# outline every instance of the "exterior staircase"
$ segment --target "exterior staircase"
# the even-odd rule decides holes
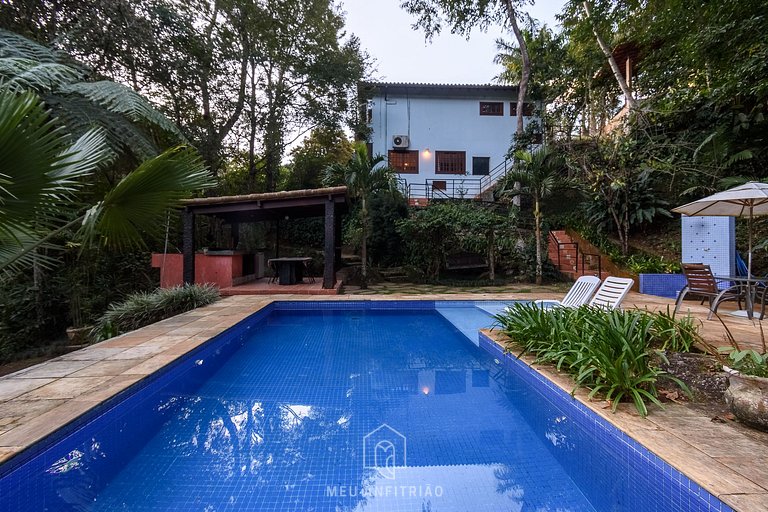
[[[604,280],[611,273],[604,268],[607,258],[598,252],[589,252],[569,235],[564,231],[550,231],[548,242],[548,256],[561,273],[574,280],[585,275],[597,276]]]

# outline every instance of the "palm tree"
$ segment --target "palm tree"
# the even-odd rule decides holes
[[[0,272],[7,274],[27,268],[35,262],[45,264],[46,260],[37,250],[47,246],[55,236],[69,229],[76,229],[80,239],[119,248],[143,246],[142,234],[161,226],[167,210],[192,191],[212,185],[211,178],[194,149],[183,146],[172,148],[153,158],[146,160],[136,169],[125,176],[93,206],[83,205],[78,201],[77,195],[95,170],[109,162],[113,156],[102,129],[90,129],[73,143],[69,135],[57,121],[51,118],[40,98],[30,91],[20,93],[0,87],[0,250]]]
[[[325,168],[323,182],[327,185],[346,184],[350,196],[360,201],[360,215],[362,228],[361,241],[361,257],[362,261],[361,274],[361,288],[366,288],[368,275],[367,258],[367,243],[370,221],[368,207],[371,197],[381,192],[390,193],[396,193],[396,183],[394,170],[387,166],[381,165],[386,159],[380,154],[370,159],[365,143],[356,143],[352,157],[347,164],[335,164]]]
[[[536,265],[535,274],[536,284],[542,284],[542,244],[541,223],[542,217],[541,202],[555,190],[563,186],[562,172],[565,167],[565,163],[561,155],[552,150],[547,145],[533,152],[519,150],[515,154],[516,166],[506,177],[502,193],[510,196],[527,195],[533,199],[534,205],[534,211],[536,250]],[[511,186],[516,182],[522,185],[519,190]]]

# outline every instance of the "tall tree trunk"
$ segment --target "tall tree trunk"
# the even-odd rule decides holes
[[[270,64],[266,71],[267,83],[266,93],[267,97],[267,112],[264,133],[265,169],[267,180],[267,191],[272,192],[276,190],[284,144],[283,136],[285,99],[285,69],[278,68],[274,76],[275,68]]]
[[[492,228],[488,234],[488,251],[489,273],[489,278],[491,281],[495,281],[495,234]]]
[[[256,110],[256,65],[251,61],[250,91],[249,104],[250,113],[249,111],[250,130],[249,135],[248,174],[249,188],[251,192],[256,192],[256,185],[255,187],[256,177],[255,148],[255,143],[257,127]]]
[[[515,145],[524,131],[524,107],[530,75],[531,67],[529,55],[526,42],[517,22],[515,10],[511,0],[505,0],[505,6],[510,24],[520,49],[522,63],[521,72],[517,101],[517,108],[515,140]],[[513,199],[513,204],[518,207],[521,205],[521,196],[517,193]],[[522,185],[518,182],[514,182],[514,190],[519,191]]]
[[[542,285],[542,279],[543,269],[542,260],[542,253],[541,249],[542,245],[541,234],[541,219],[540,202],[538,198],[534,198],[535,235],[536,243],[536,260],[535,281],[537,285]]]
[[[508,18],[512,29],[520,49],[522,63],[521,72],[517,102],[517,113],[516,138],[523,134],[524,128],[523,109],[527,93],[531,70],[531,64],[526,42],[517,22],[515,9],[512,4],[511,0],[505,0],[505,4]]]
[[[361,289],[367,289],[367,279],[368,275],[367,268],[367,249],[368,227],[368,221],[367,198],[363,193],[361,205],[362,228],[361,255]]]
[[[606,57],[611,68],[615,78],[623,93],[627,104],[633,110],[637,110],[639,105],[632,93],[630,88],[613,56],[611,49],[597,31],[597,28],[592,19],[589,2],[586,0],[582,4],[587,18],[590,22],[593,32],[602,51]]]

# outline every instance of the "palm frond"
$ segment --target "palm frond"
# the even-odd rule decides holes
[[[30,89],[40,94],[44,94],[57,89],[63,86],[83,79],[83,73],[77,69],[67,65],[54,62],[41,62],[36,60],[13,57],[0,58],[0,81],[3,87],[19,91]]]
[[[52,186],[59,190],[76,190],[82,185],[81,178],[91,174],[110,160],[114,155],[107,146],[103,130],[95,128],[88,131],[78,138],[72,145],[59,155],[59,163],[48,173]]]
[[[39,44],[23,36],[7,30],[0,29],[0,57],[11,57],[34,60],[42,62],[52,62],[60,60],[62,55],[61,53]]]
[[[745,161],[754,158],[754,154],[751,150],[745,149],[734,154],[729,157],[725,164],[726,169],[735,163]]]
[[[165,132],[175,135],[181,142],[185,139],[176,126],[162,114],[158,111],[142,96],[132,89],[119,83],[108,81],[100,81],[98,82],[80,82],[61,87],[60,92],[67,94],[75,94],[80,95],[101,106],[113,112],[117,112],[125,115],[134,122],[156,127]]]
[[[61,223],[61,218],[71,207],[71,197],[86,183],[82,178],[92,173],[110,157],[103,134],[97,130],[88,131],[73,144],[69,146],[69,138],[52,120],[38,97],[32,92],[17,94],[9,90],[0,90],[0,154],[3,160],[3,172],[0,178],[0,270],[7,273],[24,267],[35,261],[45,263],[45,258],[36,253],[35,249],[44,246],[48,235]]]
[[[136,124],[129,120],[122,114],[111,112],[82,97],[67,97],[56,95],[47,95],[44,99],[55,113],[58,120],[64,126],[74,135],[79,135],[95,127],[101,128],[106,134],[108,145],[117,153],[130,153],[140,162],[156,156],[160,153],[160,149],[150,135]]]
[[[12,233],[3,230],[0,234],[0,283],[4,280],[37,264],[45,268],[53,268],[57,262],[55,258],[43,252],[39,252],[33,249],[53,249],[53,246],[39,243],[44,235],[40,233],[31,233],[27,231]]]
[[[122,179],[104,198],[87,212],[79,234],[88,241],[92,241],[98,236],[105,245],[120,249],[143,246],[142,232],[156,232],[161,228],[167,209],[177,205],[180,200],[190,195],[193,191],[209,187],[215,184],[209,172],[205,167],[194,149],[184,146],[180,146],[166,151],[153,159],[146,161],[134,171]]]
[[[56,182],[48,173],[59,167],[66,147],[62,132],[56,129],[35,93],[29,92],[18,95],[8,90],[0,90],[0,153],[3,157],[3,169],[4,173],[2,191],[0,198],[0,230],[8,229],[7,233],[27,230],[24,226],[38,215],[40,207],[50,203],[55,203],[56,194],[71,190],[56,190]]]
[[[111,146],[117,153],[130,152],[140,161],[156,156],[160,151],[156,142],[156,136],[161,133],[169,136],[178,143],[187,143],[177,126],[157,110],[141,95],[129,87],[110,81],[88,82],[88,73],[86,68],[58,53],[16,34],[0,30],[0,88],[18,91],[32,90],[39,93],[60,119],[60,123],[76,136],[81,135],[95,126],[104,128]]]

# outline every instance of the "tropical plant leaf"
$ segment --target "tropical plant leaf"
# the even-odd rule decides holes
[[[62,224],[67,212],[73,212],[72,197],[86,183],[83,179],[109,160],[111,153],[105,144],[105,137],[100,130],[89,130],[72,144],[64,132],[50,117],[39,98],[32,92],[17,94],[12,91],[0,89],[0,154],[3,160],[3,173],[0,178],[0,271],[13,272],[35,261],[45,264],[47,258],[36,253],[35,249],[44,246],[50,232]]]
[[[44,99],[56,113],[58,122],[63,125],[74,135],[79,135],[96,126],[104,130],[110,147],[117,153],[131,153],[139,162],[155,157],[160,153],[160,149],[148,132],[129,120],[124,115],[107,110],[82,97],[68,97],[52,95],[47,95]]]
[[[174,135],[182,142],[184,137],[175,125],[149,103],[145,98],[129,87],[110,81],[100,81],[98,82],[83,82],[62,86],[60,92],[66,94],[76,94],[82,96],[112,112],[117,112],[125,115],[134,122],[159,128],[163,131]]]
[[[30,89],[42,94],[58,89],[62,86],[83,79],[83,72],[71,66],[54,62],[41,62],[28,59],[7,57],[0,59],[0,80],[5,88],[20,90]]]
[[[57,259],[47,253],[57,248],[51,244],[41,243],[45,236],[45,232],[31,232],[27,230],[9,234],[6,229],[0,233],[0,282],[37,264],[44,268],[52,268],[58,263]]]
[[[63,202],[82,186],[82,177],[91,173],[111,155],[104,146],[104,136],[98,131],[87,132],[71,146],[67,145],[67,138],[61,129],[56,128],[38,97],[33,93],[16,94],[8,90],[0,91],[0,153],[3,157],[3,181],[0,193],[0,231],[6,230],[8,236],[21,232],[32,233],[31,225],[45,225],[49,219],[46,212],[57,212]]]
[[[7,30],[0,29],[0,57],[11,57],[34,60],[44,62],[53,62],[59,60],[62,55],[61,53],[39,44],[23,36]]]
[[[209,187],[215,184],[210,173],[205,167],[194,149],[184,146],[179,146],[168,150],[158,156],[143,163],[134,171],[126,176],[95,205],[87,211],[80,233],[87,241],[94,241],[98,236],[105,245],[121,249],[144,246],[142,232],[156,232],[163,224],[163,220],[168,208],[178,205],[179,200],[189,196],[193,191]]]

